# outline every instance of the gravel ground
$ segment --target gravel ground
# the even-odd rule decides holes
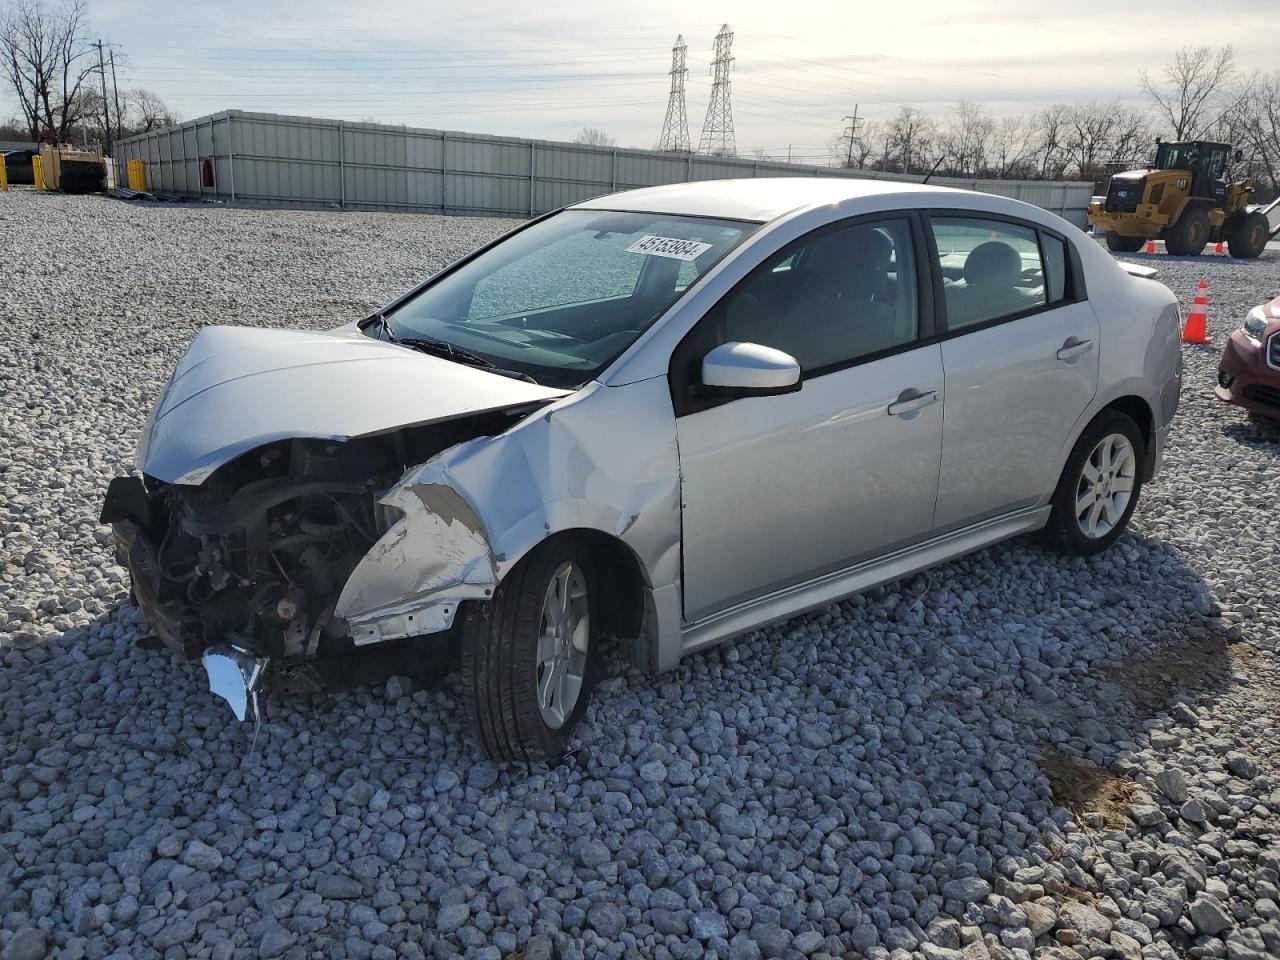
[[[15,190],[0,196],[0,512],[0,940],[4,957],[635,957],[1060,958],[1274,957],[1280,954],[1280,601],[1280,513],[1275,503],[1280,437],[1212,399],[1216,350],[1187,347],[1187,384],[1164,475],[1147,488],[1131,532],[1103,557],[1065,562],[1021,539],[736,641],[652,680],[615,665],[597,693],[576,752],[556,770],[501,769],[484,761],[460,728],[455,678],[417,691],[400,680],[335,696],[271,700],[258,744],[208,694],[201,669],[134,645],[146,632],[95,518],[108,478],[129,468],[137,430],[172,365],[201,323],[246,323],[325,328],[360,314],[506,226],[494,220],[149,206]],[[1280,292],[1280,254],[1255,262],[1154,260],[1186,305],[1201,275],[1210,276],[1210,328],[1220,339],[1256,304]]]

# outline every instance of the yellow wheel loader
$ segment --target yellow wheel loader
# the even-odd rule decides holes
[[[1148,240],[1162,239],[1169,254],[1197,257],[1210,242],[1225,241],[1232,258],[1258,258],[1270,237],[1280,231],[1280,223],[1271,223],[1267,211],[1274,210],[1275,204],[1263,211],[1247,206],[1256,184],[1249,178],[1228,183],[1225,177],[1231,148],[1228,144],[1201,141],[1158,143],[1153,167],[1117,173],[1110,178],[1105,198],[1090,204],[1087,217],[1097,230],[1103,231],[1108,248],[1116,252],[1137,252]],[[1239,151],[1234,152],[1237,163],[1242,158]]]

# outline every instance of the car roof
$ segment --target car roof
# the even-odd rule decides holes
[[[572,208],[660,213],[766,222],[800,209],[829,205],[863,197],[930,194],[952,195],[972,192],[908,182],[845,177],[817,176],[809,178],[760,178],[696,181],[641,188],[607,195],[575,204]]]

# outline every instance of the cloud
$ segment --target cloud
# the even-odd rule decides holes
[[[637,5],[611,5],[588,17],[580,0],[460,3],[225,0],[216,6],[148,0],[92,0],[92,23],[128,57],[121,82],[150,88],[187,118],[232,108],[354,119],[369,116],[392,123],[565,139],[584,125],[603,127],[624,145],[651,146],[665,112],[671,43],[680,32],[689,44],[688,116],[695,141],[710,92],[709,60],[718,22],[708,19],[708,8],[663,0]],[[984,103],[992,113],[1026,112],[1060,100],[1123,98],[1138,104],[1138,69],[1158,69],[1175,48],[1187,42],[1237,44],[1242,68],[1272,68],[1266,40],[1274,31],[1274,0],[1224,0],[1205,18],[1201,0],[1165,0],[1160,17],[1132,18],[1107,1],[1084,0],[1069,7],[1024,4],[1011,11],[1007,0],[923,0],[901,5],[822,0],[789,9],[773,0],[740,0],[721,9],[735,31],[734,103],[740,150],[757,145],[822,144],[856,102],[862,116],[888,116],[903,102],[939,111],[963,97]],[[1187,21],[1197,24],[1194,38],[1185,31]]]

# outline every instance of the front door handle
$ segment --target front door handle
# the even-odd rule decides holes
[[[1068,363],[1072,363],[1081,356],[1093,349],[1092,340],[1082,340],[1073,336],[1067,339],[1062,346],[1056,353],[1058,359]]]
[[[892,416],[906,417],[925,407],[935,403],[938,399],[936,391],[921,392],[912,388],[902,392],[896,401],[889,404],[887,408],[888,414]]]

